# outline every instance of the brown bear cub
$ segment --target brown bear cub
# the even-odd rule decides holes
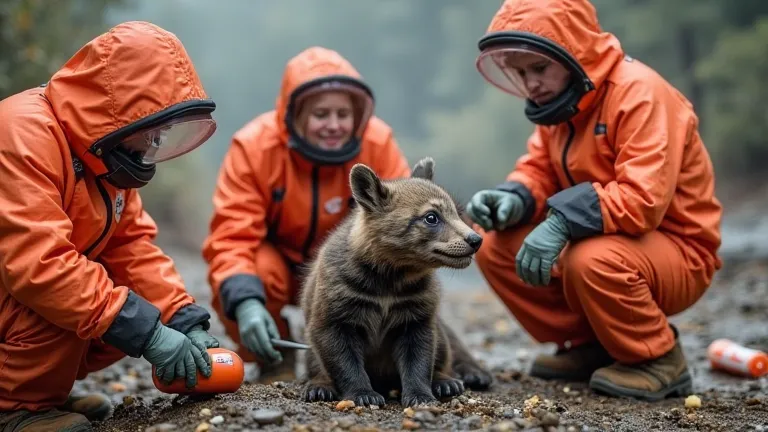
[[[353,400],[356,405],[383,405],[390,389],[400,390],[404,407],[435,402],[436,398],[455,396],[464,392],[464,384],[453,376],[453,368],[461,369],[475,387],[488,387],[491,375],[477,365],[455,335],[440,320],[438,313],[441,295],[436,270],[441,267],[468,268],[483,239],[461,220],[454,199],[432,180],[435,162],[427,157],[413,167],[412,178],[383,181],[367,166],[357,163],[350,172],[351,191],[357,205],[323,243],[309,269],[301,294],[301,306],[306,318],[306,339],[311,348],[308,354],[308,381],[302,394],[305,401]]]

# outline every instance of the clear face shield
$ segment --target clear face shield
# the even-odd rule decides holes
[[[154,164],[178,157],[193,150],[203,144],[213,135],[217,126],[215,120],[208,114],[203,114],[178,118],[158,126],[137,132],[122,140],[120,146],[137,157],[145,164]]]
[[[544,83],[557,77],[549,77],[551,68],[547,67],[552,63],[559,63],[551,57],[537,50],[524,46],[508,46],[485,49],[476,59],[476,68],[486,81],[503,91],[517,97],[524,99],[532,99],[536,97],[538,92],[544,91],[537,88],[535,82]]]

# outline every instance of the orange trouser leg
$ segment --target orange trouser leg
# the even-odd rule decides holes
[[[578,303],[570,305],[564,294],[560,280],[556,279],[547,287],[534,287],[527,285],[517,276],[515,261],[516,255],[524,239],[536,225],[529,225],[500,232],[493,231],[485,233],[483,243],[476,256],[477,264],[488,283],[524,329],[538,342],[555,342],[560,348],[568,344],[575,346],[594,340],[595,336],[588,321],[582,312]],[[483,229],[475,225],[474,229],[481,233]]]
[[[33,411],[45,410],[64,404],[76,379],[84,378],[88,372],[104,368],[124,357],[123,353],[96,340],[91,341],[79,339],[76,334],[62,329],[52,324],[36,313],[12,300],[5,299],[14,305],[5,304],[0,322],[0,328],[5,329],[3,338],[0,342],[0,411],[28,410]]]
[[[255,260],[257,269],[257,273],[264,286],[267,299],[266,307],[275,322],[281,337],[285,339],[289,337],[289,330],[286,322],[280,315],[282,308],[288,304],[295,302],[298,285],[298,281],[291,272],[283,256],[270,243],[264,243],[257,251]],[[237,352],[244,361],[257,361],[256,357],[241,344],[238,327],[235,321],[226,318],[219,302],[214,301],[213,306],[224,326],[227,334],[237,345]]]
[[[694,260],[664,233],[654,231],[640,237],[631,237],[619,235],[599,236],[570,244],[563,252],[560,259],[565,295],[571,304],[579,303],[602,345],[618,361],[624,363],[634,363],[656,358],[668,352],[675,344],[674,335],[668,324],[667,317],[681,312],[693,305],[705,292],[712,280],[712,271],[701,265],[691,264]]]

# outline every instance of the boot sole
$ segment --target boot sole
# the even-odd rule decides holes
[[[529,376],[546,380],[553,380],[576,381],[584,382],[589,381],[592,371],[588,372],[565,372],[534,364],[530,367]]]
[[[654,402],[662,400],[670,396],[676,396],[683,397],[692,394],[692,379],[688,371],[685,371],[679,378],[668,386],[656,392],[651,392],[623,387],[615,384],[609,381],[598,378],[591,379],[589,385],[591,389],[605,393],[613,396],[624,397],[629,397],[650,402]]]

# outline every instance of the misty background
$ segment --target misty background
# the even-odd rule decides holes
[[[197,0],[0,0],[0,98],[43,83],[82,45],[119,22],[146,19],[176,34],[187,49],[207,91],[219,108],[213,113],[219,128],[213,137],[195,152],[158,166],[156,178],[140,191],[147,209],[160,226],[160,241],[198,254],[211,214],[211,199],[218,170],[233,133],[254,117],[273,108],[286,61],[306,48],[318,44],[338,51],[356,67],[376,93],[376,114],[393,127],[395,136],[411,164],[426,155],[435,158],[437,180],[465,203],[475,191],[501,183],[523,151],[533,126],[524,116],[522,102],[488,85],[474,68],[477,46],[501,0],[222,0],[216,2]],[[768,198],[763,198],[768,147],[768,1],[742,0],[727,3],[721,0],[594,0],[602,28],[618,35],[627,54],[653,67],[693,101],[701,122],[701,131],[716,167],[719,198],[726,204],[729,221],[724,233],[724,249],[739,252],[761,247],[761,233],[768,235],[768,219],[762,217]]]

